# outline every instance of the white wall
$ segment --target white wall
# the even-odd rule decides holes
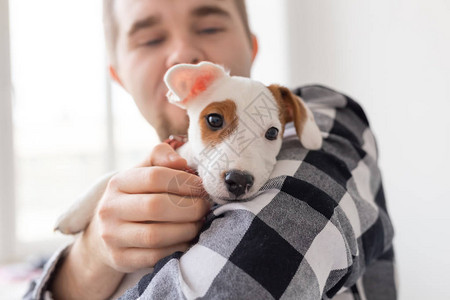
[[[15,207],[14,202],[9,200],[14,198],[15,194],[14,183],[14,176],[11,176],[14,172],[13,136],[12,121],[11,113],[12,109],[10,88],[11,84],[10,68],[9,31],[9,10],[8,1],[0,0],[0,96],[0,261],[10,257],[14,251],[15,235],[15,215],[10,213]]]
[[[296,0],[274,1],[248,0],[251,21],[260,40],[261,51],[256,63],[253,76],[266,82],[280,81],[292,87],[310,83],[320,83],[344,92],[358,101],[364,107],[378,140],[380,159],[388,205],[396,230],[395,245],[399,271],[400,299],[442,299],[447,295],[446,285],[450,279],[450,217],[448,213],[450,209],[450,118],[448,114],[450,107],[450,0],[344,1],[323,0],[317,1],[300,1]]]
[[[259,43],[259,51],[256,57],[252,70],[252,77],[266,84],[276,83],[285,84],[289,81],[289,73],[285,71],[288,69],[289,59],[287,55],[288,47],[288,25],[284,20],[286,14],[287,0],[247,0],[247,10],[251,29],[258,39]]]

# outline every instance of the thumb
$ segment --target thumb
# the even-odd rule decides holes
[[[157,166],[166,167],[174,169],[183,170],[187,168],[187,161],[178,154],[169,144],[165,143],[160,143],[154,147],[152,151],[148,157],[141,163],[136,167],[142,167]]]

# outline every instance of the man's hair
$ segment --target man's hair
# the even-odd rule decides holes
[[[114,8],[115,0],[103,0],[103,19],[105,39],[109,60],[112,65],[116,65],[116,48],[118,33],[118,26],[114,12]],[[245,31],[249,39],[250,44],[252,47],[251,35],[246,8],[245,0],[234,0],[236,6],[244,26]]]

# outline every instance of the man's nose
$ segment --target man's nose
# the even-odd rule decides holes
[[[237,197],[247,192],[252,186],[254,182],[254,177],[249,173],[244,171],[236,170],[230,170],[224,174],[224,178],[226,186],[229,192],[233,194]]]
[[[188,63],[195,64],[205,60],[205,56],[202,51],[194,42],[186,38],[175,41],[173,47],[171,47],[169,55],[167,59],[167,69],[177,64],[184,63]]]

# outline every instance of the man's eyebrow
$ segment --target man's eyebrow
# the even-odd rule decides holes
[[[192,10],[191,13],[194,17],[203,17],[211,15],[218,15],[226,17],[231,19],[231,15],[225,10],[217,6],[211,5],[207,5],[203,6],[200,6]],[[156,16],[149,16],[149,17],[139,20],[134,23],[133,24],[128,32],[128,36],[131,36],[138,31],[145,28],[149,28],[156,25],[161,22],[160,17]]]
[[[156,25],[157,24],[161,22],[160,17],[156,16],[150,16],[143,19],[139,20],[134,23],[133,24],[128,32],[128,36],[131,36],[138,31],[145,28],[149,28]]]
[[[203,5],[205,6],[200,6],[192,10],[191,13],[194,17],[203,17],[211,15],[216,15],[223,16],[229,18],[231,18],[230,13],[223,9],[218,6],[210,5]]]

